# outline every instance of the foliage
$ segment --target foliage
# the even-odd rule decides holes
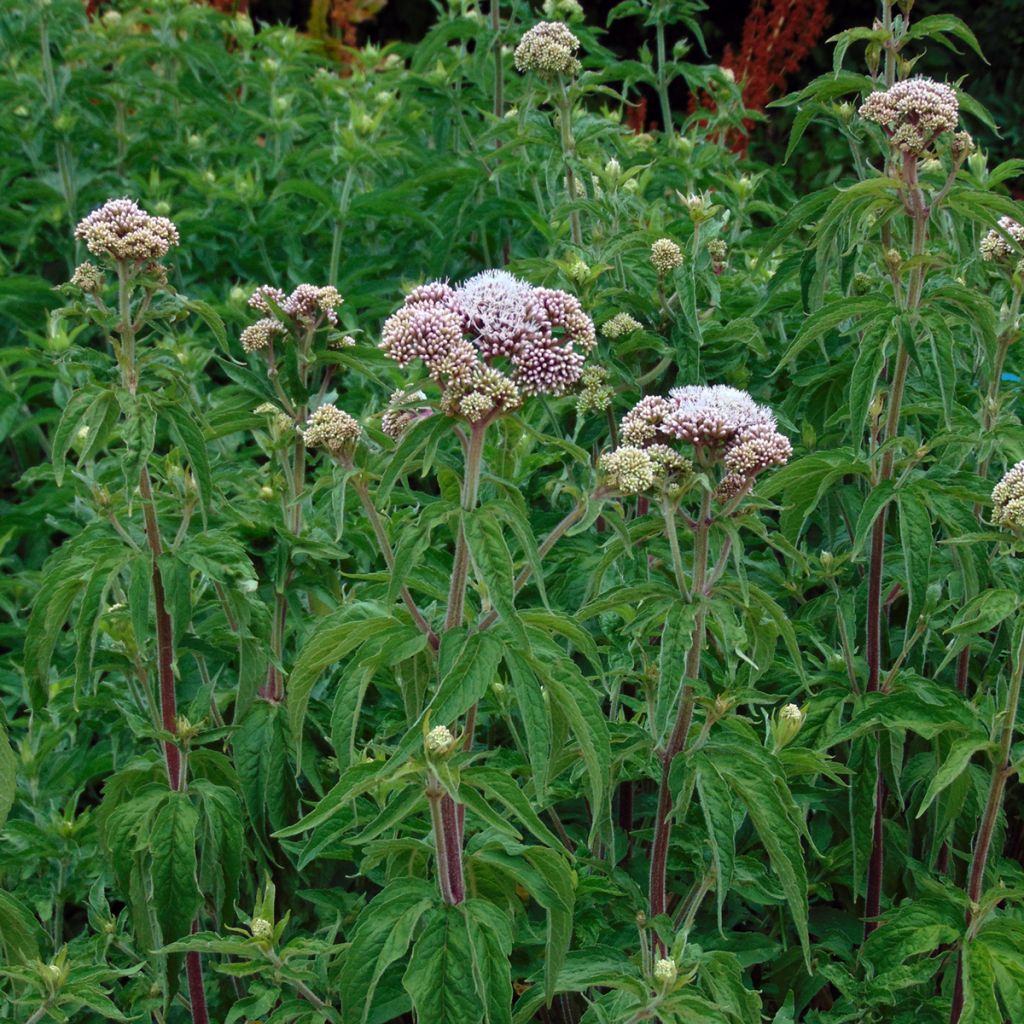
[[[0,317],[12,342],[0,352],[3,540],[0,778],[0,1017],[18,1021],[303,1022],[684,1022],[1003,1021],[1024,1016],[1017,714],[1024,663],[1017,476],[991,485],[1024,451],[1018,417],[1021,212],[1004,192],[1023,164],[989,165],[967,137],[889,107],[925,45],[976,46],[964,23],[884,5],[879,23],[835,38],[835,69],[782,103],[793,110],[792,153],[818,130],[844,151],[823,188],[795,197],[781,171],[750,163],[719,142],[744,125],[740,83],[667,47],[674,32],[700,40],[701,3],[626,0],[602,29],[566,3],[549,5],[569,31],[532,37],[570,50],[518,56],[513,50],[536,19],[523,5],[438,4],[436,25],[418,46],[353,50],[341,70],[311,39],[179,0],[158,0],[89,22],[77,0],[0,11],[4,65]],[[665,131],[641,136],[623,127],[640,86],[658,94]],[[606,42],[624,18],[650,29],[653,46],[620,60]],[[969,123],[989,120],[966,86],[930,95]],[[670,108],[674,78],[717,102],[687,117]],[[523,373],[527,347],[540,347],[563,377]],[[481,294],[472,277],[502,267],[530,286],[497,275]]]

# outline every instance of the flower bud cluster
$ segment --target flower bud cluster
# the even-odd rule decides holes
[[[707,243],[707,248],[711,261],[711,269],[714,274],[719,275],[726,269],[729,251],[727,243],[721,239],[713,239]]]
[[[666,237],[656,240],[651,246],[650,261],[661,278],[683,263],[683,257],[680,247],[674,242]]]
[[[579,40],[563,22],[541,22],[526,32],[522,37],[514,52],[514,61],[516,69],[521,72],[531,71],[546,79],[554,79],[561,75],[572,76],[578,74],[581,66],[576,54],[580,46]]]
[[[473,422],[518,408],[524,395],[562,395],[580,380],[585,356],[597,343],[593,323],[573,296],[558,290],[535,288],[501,269],[480,273],[456,288],[438,281],[413,289],[402,307],[384,323],[380,348],[403,368],[416,359],[422,361],[431,377],[443,388],[442,409],[447,414]]]
[[[119,261],[143,262],[161,259],[179,240],[178,228],[168,218],[151,216],[129,198],[110,200],[80,221],[75,230],[75,237],[84,241],[89,251],[94,255],[106,256]]]
[[[1016,253],[1024,246],[1024,226],[1008,216],[999,219],[998,224],[1000,230],[992,229],[983,238],[978,249],[983,260],[989,262],[1007,262],[1015,257]],[[1015,244],[1016,248],[1011,243],[1005,236],[1009,236]]]
[[[757,404],[746,392],[723,385],[691,385],[670,390],[669,397],[649,396],[642,398],[622,420],[620,432],[624,448],[644,451],[664,460],[663,451],[675,452],[669,444],[681,441],[691,444],[705,463],[721,462],[726,472],[719,485],[719,498],[733,497],[747,489],[756,475],[771,466],[785,464],[793,451],[789,440],[778,431],[776,419],[767,407]],[[644,479],[635,455],[625,456],[631,483]],[[622,480],[618,462],[608,463],[605,455],[602,469]]]
[[[287,297],[281,289],[268,285],[259,286],[253,293],[248,301],[249,307],[275,318],[276,314],[268,299],[299,324],[306,327],[317,326],[323,321],[337,327],[338,319],[335,309],[343,303],[341,295],[334,286],[318,286],[305,283],[298,285]]]
[[[248,353],[260,351],[268,348],[275,336],[287,334],[285,326],[273,317],[265,317],[245,328],[241,333],[240,340],[243,350]]]
[[[427,395],[419,389],[408,394],[400,389],[393,392],[389,400],[388,406],[381,419],[381,428],[384,434],[393,439],[397,439],[415,422],[433,415],[430,407],[410,407],[410,403],[427,402]]]
[[[994,506],[992,519],[994,524],[1017,529],[1024,528],[1024,460],[1016,464],[1001,478],[992,491],[992,498]]]
[[[580,380],[582,387],[577,400],[577,413],[582,416],[590,412],[601,412],[610,406],[613,396],[613,390],[608,386],[609,372],[602,366],[590,366],[583,370]]]
[[[627,444],[601,456],[598,467],[611,485],[624,494],[637,494],[684,480],[692,471],[692,463],[667,445],[657,444],[644,448]]]
[[[102,271],[96,265],[89,261],[85,261],[77,266],[70,280],[70,284],[86,292],[99,292],[103,286],[104,278]]]
[[[864,119],[880,125],[886,131],[895,147],[908,154],[922,155],[942,132],[955,132],[959,122],[959,104],[955,91],[949,86],[924,77],[917,77],[896,83],[887,90],[871,93],[860,107],[860,114]]]
[[[303,441],[308,448],[323,447],[333,454],[338,454],[351,449],[360,438],[361,428],[357,421],[347,413],[330,404],[323,404],[314,411],[307,422],[307,426],[302,432]]]
[[[443,757],[452,751],[455,745],[455,738],[449,729],[445,726],[438,726],[431,729],[424,738],[424,749],[429,757]]]
[[[668,986],[673,984],[677,980],[678,970],[676,963],[672,960],[663,958],[656,961],[653,970],[653,977],[656,983],[662,986]]]
[[[618,312],[602,325],[601,332],[607,338],[613,340],[642,329],[642,324],[629,314],[625,312]]]

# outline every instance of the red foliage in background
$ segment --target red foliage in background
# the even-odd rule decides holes
[[[745,108],[762,112],[772,98],[784,91],[787,76],[797,71],[822,37],[829,20],[826,12],[828,0],[771,0],[770,9],[766,0],[753,0],[744,24],[739,52],[727,45],[720,66],[732,71],[741,87]],[[745,133],[734,140],[735,149],[744,150],[754,122],[746,118],[744,122]],[[714,108],[714,99],[702,96],[702,106]]]

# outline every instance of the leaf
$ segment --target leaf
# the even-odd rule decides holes
[[[199,300],[189,299],[184,302],[186,309],[198,315],[211,331],[221,348],[226,352],[230,351],[224,322],[216,311],[206,302]]]
[[[796,336],[780,360],[774,372],[776,373],[793,360],[805,347],[826,334],[837,329],[843,324],[847,324],[846,332],[852,331],[856,325],[852,322],[857,318],[879,313],[889,308],[890,304],[887,299],[877,296],[862,296],[860,297],[844,297],[828,303],[809,315],[800,328]]]
[[[543,805],[549,781],[552,735],[549,711],[544,700],[542,687],[530,664],[517,652],[507,648],[503,651],[503,658],[526,736],[526,751],[531,769],[536,800]]]
[[[918,617],[924,608],[930,579],[930,564],[934,541],[933,534],[932,517],[928,509],[916,491],[904,489],[897,492],[899,511],[899,523],[901,543],[904,557],[906,584],[909,599],[906,623],[908,635],[915,629]]]
[[[384,762],[374,761],[355,764],[343,772],[339,780],[325,796],[318,802],[315,808],[296,823],[280,829],[274,833],[274,838],[287,838],[301,833],[322,824],[331,818],[374,784],[383,773],[385,766]]]
[[[403,987],[408,992],[418,1019],[436,1024],[478,1024],[483,1016],[483,1008],[473,980],[473,957],[465,918],[460,908],[443,904],[433,909],[415,943],[409,963],[402,980]]]
[[[871,331],[865,338],[859,348],[850,379],[849,396],[849,413],[851,436],[858,449],[862,448],[869,407],[874,395],[877,382],[885,362],[888,337],[887,332]]]
[[[734,804],[729,786],[715,768],[714,764],[702,753],[698,753],[693,759],[693,767],[701,809],[707,829],[716,875],[715,885],[719,930],[723,927],[722,910],[726,896],[731,885],[735,868],[735,843]]]
[[[558,850],[564,850],[564,845],[542,821],[512,776],[505,772],[488,768],[477,767],[463,770],[461,774],[461,782],[477,788],[486,794],[490,794],[503,804],[541,841]]]
[[[304,644],[286,683],[289,722],[298,755],[302,748],[301,737],[307,708],[312,690],[326,668],[341,660],[379,632],[384,625],[392,621],[390,614],[382,611],[375,605],[364,602],[355,602],[319,623]],[[297,757],[296,772],[302,766]]]
[[[905,33],[904,40],[909,40],[931,37],[948,46],[950,45],[944,36],[950,34],[965,42],[981,59],[987,63],[976,37],[969,27],[956,16],[947,14],[925,16],[914,21]]]
[[[8,963],[23,964],[40,959],[43,950],[51,947],[48,938],[30,911],[14,896],[0,889],[0,949],[4,954],[4,958]]]
[[[782,768],[777,759],[762,748],[740,742],[724,742],[720,739],[712,739],[705,745],[703,753],[745,806],[788,903],[804,953],[805,962],[810,966],[810,949],[808,931],[808,885],[801,844],[803,818],[792,797]]]
[[[343,962],[340,978],[341,993],[348,1020],[364,1024],[371,1019],[376,991],[386,974],[397,982],[397,972],[389,972],[389,968],[406,954],[415,929],[421,918],[437,901],[436,888],[422,879],[402,879],[389,885],[375,897],[359,917]],[[406,999],[406,1005],[395,1010],[388,1019],[402,1014],[409,1007]]]
[[[473,563],[486,586],[488,595],[501,620],[509,630],[515,642],[525,648],[527,644],[526,633],[515,609],[513,562],[498,520],[492,511],[485,506],[463,514],[463,527]]]
[[[15,800],[16,794],[16,780],[17,760],[10,744],[6,727],[0,721],[0,833],[2,831]]]
[[[242,797],[256,836],[263,842],[274,828],[283,828],[294,820],[297,792],[288,757],[292,744],[287,725],[286,708],[263,701],[256,701],[251,706],[231,738],[233,757],[238,774]]]
[[[154,817],[149,839],[152,862],[151,872],[153,906],[160,926],[162,941],[166,944],[181,938],[188,933],[202,900],[197,881],[196,832],[200,815],[185,792],[170,792]]]
[[[212,475],[206,443],[202,430],[197,423],[194,412],[170,401],[161,405],[161,412],[169,419],[171,431],[177,444],[183,451],[192,470],[192,475],[196,485],[204,526],[207,520],[213,492]]]
[[[983,735],[955,740],[937,772],[932,776],[916,816],[920,818],[939,794],[955,781],[967,768],[972,758],[977,752],[990,746],[989,736]]]
[[[513,945],[513,937],[507,920],[497,907],[481,899],[469,899],[459,907],[466,918],[473,960],[473,972],[477,990],[481,996],[484,1024],[511,1024],[512,983],[511,978],[511,956]]]

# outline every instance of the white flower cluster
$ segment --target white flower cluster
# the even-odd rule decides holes
[[[1008,216],[1004,216],[998,220],[999,230],[992,229],[985,235],[980,244],[979,249],[982,259],[989,262],[1004,262],[1013,259],[1024,245],[1024,226]],[[1016,245],[1016,249],[1005,236],[1009,236]]]
[[[643,451],[651,458],[664,464],[666,451],[677,454],[668,444],[680,441],[691,444],[705,462],[722,462],[727,473],[719,484],[719,497],[730,497],[746,490],[756,475],[771,466],[786,464],[792,452],[790,441],[778,431],[776,419],[768,408],[758,404],[745,392],[723,385],[691,385],[670,390],[669,397],[646,396],[621,421],[622,448],[602,458],[602,468],[617,479],[621,489],[626,490],[619,462],[607,461],[627,449],[624,459],[629,475],[625,482],[632,485],[645,479],[634,451]]]
[[[579,40],[563,22],[541,22],[526,32],[522,37],[514,53],[515,67],[521,72],[533,71],[545,79],[554,79],[561,75],[572,76],[578,73],[581,66],[576,54],[580,46]]]
[[[642,329],[642,324],[629,314],[625,312],[618,312],[602,325],[601,332],[607,338],[613,340]]]
[[[683,263],[683,256],[679,246],[669,238],[663,238],[656,240],[651,246],[650,261],[659,275],[663,276]]]
[[[302,433],[303,441],[308,448],[323,447],[333,454],[338,454],[351,448],[358,440],[361,434],[361,428],[358,422],[349,414],[330,404],[323,404],[312,413]]]
[[[275,336],[286,334],[286,327],[273,317],[265,317],[245,328],[241,334],[240,339],[244,352],[251,353],[267,349]]]
[[[119,261],[142,262],[161,259],[179,240],[179,234],[175,225],[167,218],[150,216],[129,198],[110,200],[80,221],[75,230],[75,237],[84,241],[89,251],[95,255],[104,255]]]
[[[250,307],[269,316],[277,317],[274,309],[267,300],[269,299],[287,315],[305,327],[317,325],[323,320],[333,326],[337,325],[338,319],[335,309],[344,302],[337,289],[332,286],[318,286],[305,283],[298,285],[288,296],[279,288],[267,285],[258,286],[248,301]]]
[[[955,91],[949,86],[924,77],[917,77],[896,83],[888,89],[871,93],[860,107],[860,114],[864,119],[880,125],[890,137],[893,145],[904,152],[915,155],[922,155],[939,135],[945,132],[956,132],[959,120],[959,104]]]
[[[1024,460],[1014,465],[1000,480],[995,486],[992,492],[994,508],[992,519],[995,524],[1012,528],[1024,528]]]
[[[70,284],[81,289],[86,292],[97,292],[101,290],[104,280],[103,273],[96,265],[89,261],[85,261],[77,266],[70,280]]]
[[[678,482],[686,478],[692,471],[692,463],[666,444],[655,444],[645,448],[627,444],[601,456],[598,466],[610,485],[625,494],[638,494],[653,489],[656,484],[661,487],[670,482]]]
[[[519,407],[523,395],[565,395],[581,377],[585,356],[597,343],[593,323],[573,296],[561,291],[533,287],[503,270],[483,271],[457,288],[438,281],[413,289],[402,307],[383,324],[381,348],[402,367],[421,359],[431,377],[442,386],[442,411],[472,422]]]

